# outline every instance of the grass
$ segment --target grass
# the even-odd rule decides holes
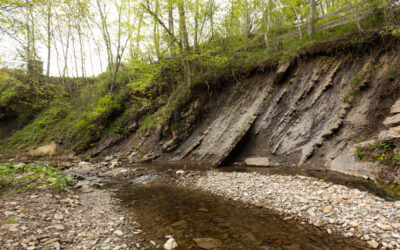
[[[2,221],[1,222],[0,224],[16,224],[17,222],[17,220],[13,217],[9,217],[4,220]]]
[[[361,146],[356,147],[355,155],[359,160],[376,162],[382,164],[394,166],[400,166],[400,154],[396,150],[396,145],[392,142],[385,142],[381,143],[377,142],[378,143],[370,144],[366,147],[359,147]]]
[[[365,141],[367,139],[363,136],[360,137],[355,140],[356,143],[360,143]]]
[[[63,190],[70,184],[73,179],[72,176],[62,171],[46,165],[42,164],[38,164],[30,163],[32,164],[18,163],[0,163],[0,188],[9,187],[15,188],[14,192],[21,192],[28,189],[37,188],[50,188],[58,192]]]

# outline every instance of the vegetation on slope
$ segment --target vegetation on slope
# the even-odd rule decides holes
[[[225,82],[237,82],[258,66],[262,67],[267,60],[274,64],[287,60],[298,52],[339,37],[346,37],[345,43],[362,43],[368,32],[379,30],[386,34],[398,35],[397,14],[388,10],[387,2],[378,1],[354,2],[355,7],[345,1],[337,1],[333,6],[330,1],[321,1],[316,4],[311,1],[280,1],[281,5],[271,1],[246,1],[230,2],[226,10],[218,9],[215,1],[143,1],[135,2],[126,0],[109,3],[81,1],[71,3],[78,11],[74,14],[70,6],[50,1],[43,4],[39,1],[30,5],[15,0],[6,2],[1,12],[1,22],[9,25],[13,20],[13,14],[24,18],[20,30],[7,26],[14,33],[6,34],[26,45],[24,61],[28,61],[27,70],[3,69],[0,74],[0,124],[17,118],[22,129],[0,141],[0,153],[4,154],[20,152],[46,143],[55,142],[63,148],[82,152],[94,146],[103,137],[109,135],[124,137],[136,131],[158,130],[164,125],[172,132],[179,124],[172,120],[173,113],[190,98],[198,85],[206,85],[210,90]],[[46,76],[28,64],[38,60],[36,44],[46,45],[49,49],[48,60],[54,53],[51,48],[58,50],[56,57],[59,71],[59,77],[49,77],[52,65],[46,66]],[[95,45],[96,50],[106,52],[107,62],[103,62],[99,52],[99,64],[106,65],[105,71],[96,77],[87,77],[87,62],[90,58],[81,51],[92,53],[92,49],[85,47],[85,41]],[[121,19],[111,20],[112,16],[103,15],[107,8],[114,9]],[[339,25],[317,31],[319,27],[332,23],[337,19],[347,21]],[[97,29],[103,37],[83,36],[83,31]],[[371,14],[363,18],[357,13],[368,10]],[[70,51],[66,45],[70,42],[77,47]],[[53,31],[53,36],[44,39],[48,30]],[[41,16],[34,14],[35,9],[45,14]],[[42,17],[47,17],[46,25],[42,26]],[[61,28],[68,30],[67,34],[60,32]],[[153,30],[148,35],[144,28]],[[27,26],[38,28],[25,30]],[[57,18],[63,16],[67,22]]]

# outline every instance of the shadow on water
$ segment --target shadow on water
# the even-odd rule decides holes
[[[285,220],[280,216],[264,208],[258,208],[211,195],[203,192],[183,189],[166,185],[136,184],[124,184],[116,180],[106,182],[106,187],[114,192],[116,198],[121,200],[122,204],[133,213],[137,221],[141,224],[148,248],[155,248],[148,242],[153,241],[162,247],[166,240],[167,235],[173,236],[178,244],[178,249],[197,249],[201,246],[206,249],[216,248],[221,249],[338,249],[365,249],[364,243],[356,239],[345,239],[335,235],[330,235],[319,228],[291,219]]]

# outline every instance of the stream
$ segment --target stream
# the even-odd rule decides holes
[[[144,174],[128,182],[115,179],[104,179],[104,188],[112,191],[114,195],[122,204],[136,219],[141,226],[145,240],[142,246],[151,249],[158,247],[162,248],[164,243],[172,236],[178,244],[178,249],[289,249],[294,250],[299,249],[366,249],[365,243],[355,238],[347,238],[334,234],[329,234],[324,230],[292,218],[287,218],[267,209],[248,205],[212,195],[204,192],[181,188],[155,180],[158,174],[163,175],[171,171],[171,166],[165,168],[155,165],[147,165],[143,168],[155,170],[152,174]],[[337,182],[344,182],[352,184],[362,189],[367,189],[373,193],[377,190],[364,182],[350,181],[345,175],[337,174],[333,179]],[[273,170],[231,167],[222,169],[221,171],[268,171],[263,174],[279,174]],[[175,169],[193,169],[193,167],[180,166]],[[325,173],[328,180],[331,175]],[[289,175],[294,173],[284,172]]]

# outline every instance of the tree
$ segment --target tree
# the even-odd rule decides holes
[[[309,14],[308,29],[308,33],[310,37],[315,31],[315,10],[316,12],[315,4],[315,0],[309,0]]]

